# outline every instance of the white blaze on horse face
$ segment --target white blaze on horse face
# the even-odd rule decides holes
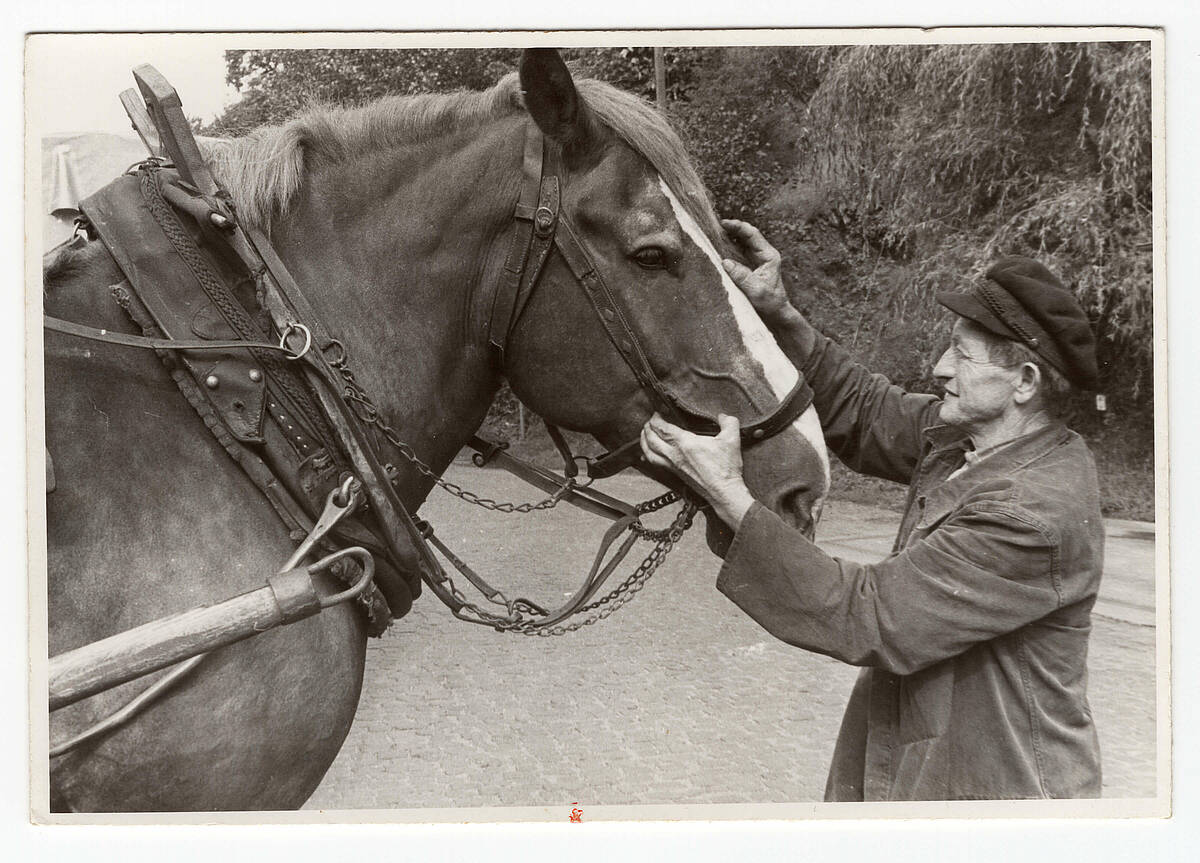
[[[659,177],[659,186],[671,204],[678,222],[687,235],[708,257],[717,271],[724,287],[744,344],[748,352],[762,367],[764,375],[777,399],[781,400],[789,394],[799,378],[799,373],[783,352],[747,298],[728,275],[715,248],[696,222],[687,212],[667,184]],[[830,485],[830,467],[822,431],[815,408],[811,405],[794,421],[793,426],[813,447],[819,455],[824,473],[825,489]],[[823,497],[814,508],[814,520],[819,513]]]

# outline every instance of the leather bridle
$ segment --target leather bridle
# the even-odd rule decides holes
[[[529,122],[524,145],[521,191],[513,214],[517,225],[493,298],[487,337],[500,368],[504,370],[508,341],[536,287],[551,250],[556,248],[588,299],[606,335],[633,374],[640,388],[648,394],[656,409],[674,423],[699,434],[716,434],[719,428],[716,418],[686,403],[658,377],[614,292],[608,286],[562,208],[563,170],[561,146],[545,137],[535,123]],[[787,428],[811,405],[813,393],[802,377],[770,414],[740,427],[743,447],[769,439]],[[588,475],[597,478],[610,476],[641,459],[639,439],[634,439],[588,462]],[[569,475],[576,469],[574,457],[566,461]]]

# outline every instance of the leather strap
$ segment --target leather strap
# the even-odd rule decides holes
[[[609,549],[622,533],[627,532],[636,519],[635,515],[613,522],[604,535],[588,575],[574,595],[558,609],[544,619],[538,621],[538,627],[548,627],[558,623],[574,614],[590,600],[622,561],[639,536],[631,531],[605,565],[601,566]]]
[[[574,595],[565,603],[553,611],[547,611],[535,602],[524,598],[513,599],[508,610],[522,605],[540,614],[536,624],[538,630],[550,627],[575,614],[591,599],[612,574],[639,538],[637,533],[629,532],[610,558],[607,553],[619,537],[629,529],[637,519],[637,514],[631,514],[615,521],[604,534],[588,574]],[[478,591],[495,604],[503,604],[503,592],[495,588],[443,544],[428,524],[422,522],[424,538],[434,546]],[[457,613],[466,605],[450,593],[446,604]]]
[[[342,397],[343,384],[340,377],[319,350],[309,350],[305,356],[307,375],[334,433],[360,481],[382,535],[401,572],[409,576],[413,597],[419,593],[419,586],[414,576],[419,574],[432,587],[440,567],[414,523],[414,519],[397,495],[359,420]],[[302,322],[310,329],[316,346],[327,346],[333,341],[267,238],[256,228],[244,228],[245,237],[265,267],[269,278],[263,278],[263,305],[281,333]]]
[[[770,415],[754,423],[740,427],[740,437],[743,448],[748,448],[779,433],[786,428],[811,405],[813,394],[802,376],[791,391]],[[618,447],[588,461],[587,475],[594,479],[607,478],[639,462],[642,457],[639,438],[634,438]]]
[[[503,367],[507,342],[539,277],[553,243],[556,224],[561,203],[558,155],[545,141],[535,125],[531,124],[525,139],[522,169],[522,183],[520,195],[514,210],[514,234],[494,296],[488,324],[488,341],[495,352],[498,364]]]
[[[57,318],[49,315],[43,315],[45,329],[96,341],[144,349],[182,351],[222,351],[236,349],[281,351],[291,356],[292,352],[290,348],[277,344],[240,340],[220,341],[155,338],[115,332],[105,329],[91,327]]]
[[[789,426],[812,404],[813,393],[801,374],[792,389],[771,414],[751,424],[742,426],[740,432],[743,444],[747,446],[777,435]]]
[[[563,471],[565,476],[573,478],[577,475],[578,469],[575,458],[562,432],[554,425],[548,421],[543,421],[548,434],[564,463]]]

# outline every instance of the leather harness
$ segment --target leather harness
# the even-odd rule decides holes
[[[195,380],[207,380],[212,364],[194,359],[210,352],[241,352],[266,369],[283,363],[288,380],[297,375],[279,355],[297,364],[307,395],[299,398],[295,386],[284,386],[293,396],[281,418],[306,418],[312,446],[333,454],[332,480],[342,480],[342,465],[360,481],[371,511],[367,528],[376,539],[370,545],[404,576],[409,591],[384,591],[396,617],[405,613],[419,589],[416,573],[459,618],[540,635],[584,606],[617,563],[602,564],[605,549],[643,513],[663,504],[635,508],[565,480],[550,479],[539,470],[518,471],[542,488],[557,484],[557,495],[581,499],[586,507],[616,519],[584,584],[568,604],[551,613],[525,600],[509,601],[507,618],[485,613],[464,600],[447,577],[431,547],[431,542],[490,598],[500,594],[468,570],[403,506],[376,449],[377,438],[347,402],[343,355],[331,361],[323,352],[341,344],[327,332],[265,236],[255,229],[239,225],[227,196],[213,179],[189,135],[163,135],[163,142],[175,162],[176,180],[156,158],[141,165],[143,187],[148,176],[177,210],[192,215],[209,234],[215,224],[223,244],[253,277],[266,329],[233,321],[241,315],[225,309],[222,316],[233,331],[191,328],[201,339],[183,338],[176,315],[151,309],[152,323],[162,332],[139,337],[102,331],[47,317],[46,327],[77,336],[183,356]],[[676,422],[702,434],[716,432],[717,422],[672,393],[654,371],[628,319],[562,209],[563,169],[560,149],[530,121],[524,145],[521,191],[514,212],[516,231],[494,294],[487,338],[502,369],[507,343],[538,282],[552,248],[557,250],[584,291],[607,336],[659,410]],[[802,379],[772,413],[742,428],[743,445],[748,446],[777,434],[793,422],[811,403],[811,392]],[[640,451],[637,439],[589,462],[589,477],[607,477],[638,460]],[[100,233],[142,300],[159,295],[144,286],[153,281],[122,253],[116,230],[101,227]],[[115,211],[105,206],[107,188],[82,205],[89,219],[104,226]],[[689,523],[695,506],[688,505],[670,531],[641,531],[641,535],[661,533],[660,545],[669,549]],[[249,422],[233,435],[244,441],[261,442],[261,424]],[[564,454],[569,478],[575,474],[575,462],[555,428],[550,431]],[[543,616],[542,621],[512,621],[514,608],[524,608]],[[164,123],[158,103],[146,96],[161,132]],[[659,561],[664,551],[642,566],[644,581]],[[493,454],[497,448],[473,438],[472,444]],[[252,378],[245,360],[229,359]],[[281,335],[277,345],[266,336],[269,329]],[[479,619],[463,615],[464,608],[483,616]],[[209,296],[223,310],[224,301]]]

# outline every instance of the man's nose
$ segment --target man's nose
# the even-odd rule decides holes
[[[954,369],[951,357],[951,352],[948,347],[940,357],[933,370],[933,377],[940,379],[948,379],[954,377]]]

